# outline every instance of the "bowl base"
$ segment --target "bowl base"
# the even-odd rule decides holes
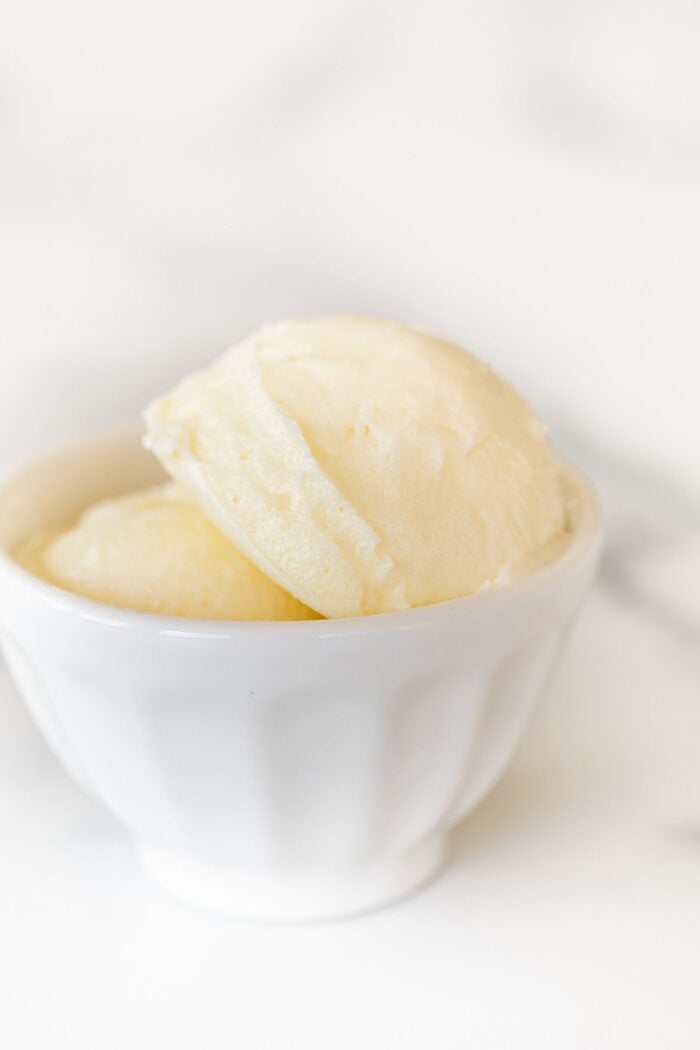
[[[145,847],[140,852],[142,863],[147,873],[158,886],[187,905],[244,919],[272,922],[302,922],[334,919],[379,908],[411,893],[431,880],[443,866],[446,854],[446,835],[430,837],[413,849],[364,864],[345,867],[317,869],[280,868],[275,870],[243,867],[237,864],[223,865],[207,864]]]

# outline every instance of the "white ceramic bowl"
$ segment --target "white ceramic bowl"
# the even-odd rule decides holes
[[[0,628],[11,670],[40,728],[72,777],[131,832],[147,871],[158,883],[189,903],[242,916],[269,919],[317,919],[369,909],[399,897],[427,881],[442,866],[449,830],[478,802],[504,768],[522,732],[566,628],[595,571],[600,531],[597,501],[585,481],[573,474],[578,496],[573,540],[560,560],[524,580],[474,596],[404,612],[343,620],[276,623],[201,621],[132,612],[68,594],[28,574],[7,556],[18,543],[41,529],[68,523],[92,501],[155,482],[162,476],[155,460],[140,449],[137,427],[130,425],[53,453],[14,473],[0,488]]]

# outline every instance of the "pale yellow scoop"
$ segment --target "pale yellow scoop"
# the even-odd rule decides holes
[[[263,573],[305,604],[332,618],[413,607],[465,595],[532,570],[552,557],[564,542],[566,521],[559,466],[541,423],[519,395],[478,359],[428,333],[386,321],[352,316],[267,325],[203,371],[191,376],[147,410],[147,445],[205,514]]]
[[[117,606],[168,615],[227,620],[299,620],[315,618],[317,614],[292,597],[245,558],[176,485],[170,483],[99,503],[85,512],[75,526],[62,533],[35,537],[14,553],[16,557],[28,570],[67,590]]]

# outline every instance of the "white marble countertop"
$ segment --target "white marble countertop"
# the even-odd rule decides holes
[[[456,835],[453,865],[439,881],[401,906],[352,922],[297,928],[247,926],[188,911],[160,896],[142,877],[122,831],[72,785],[48,752],[0,664],[0,1045],[8,1050],[231,1049],[505,1050],[689,1050],[700,1045],[700,534],[697,261],[700,238],[700,73],[697,62],[700,11],[680,0],[652,0],[631,12],[624,0],[517,3],[341,3],[167,5],[161,0],[105,5],[32,0],[11,6],[0,36],[2,182],[0,186],[0,460],[139,410],[147,399],[260,323],[292,313],[367,312],[428,324],[485,356],[532,398],[560,446],[595,476],[606,506],[607,544],[601,575],[509,773]]]

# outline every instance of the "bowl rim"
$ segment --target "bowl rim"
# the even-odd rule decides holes
[[[173,616],[121,607],[67,591],[35,575],[18,563],[4,547],[0,545],[0,577],[57,612],[110,627],[117,627],[160,635],[218,639],[233,638],[249,633],[264,633],[270,636],[283,632],[287,636],[292,631],[307,638],[374,633],[378,631],[421,629],[468,612],[485,612],[503,604],[527,598],[588,559],[595,565],[602,541],[602,511],[600,501],[592,482],[570,461],[560,458],[564,473],[572,484],[577,500],[577,518],[568,543],[556,558],[525,576],[460,597],[397,611],[345,617],[304,620],[222,620]],[[0,473],[0,507],[5,489],[23,473],[55,456],[77,451],[92,442],[125,437],[136,430],[137,423],[132,420],[94,430],[69,440],[46,446],[39,451],[6,464]]]

